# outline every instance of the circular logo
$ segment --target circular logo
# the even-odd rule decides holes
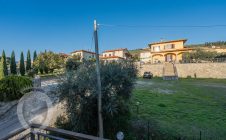
[[[120,131],[116,134],[116,136],[117,140],[123,140],[124,138],[124,133]]]
[[[43,129],[50,124],[52,115],[52,102],[51,100],[46,93],[46,91],[40,88],[31,88],[25,90],[30,92],[27,93],[25,94],[24,95],[19,101],[17,107],[17,115],[19,120],[21,124],[24,128],[28,128],[31,124],[38,124],[42,127],[38,127]]]

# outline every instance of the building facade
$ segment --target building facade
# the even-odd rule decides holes
[[[127,48],[121,48],[123,49],[108,50],[104,51],[101,57],[100,56],[101,60],[106,61],[116,61],[125,60],[129,58],[130,58],[131,55],[130,54]]]
[[[141,51],[140,54],[140,61],[146,63],[151,63],[152,62],[151,55],[151,50],[149,49],[145,49]]]
[[[140,54],[140,57],[141,61],[153,63],[158,63],[169,62],[173,61],[174,62],[178,62],[182,60],[182,54],[186,52],[189,52],[193,50],[193,48],[188,48],[184,47],[184,45],[187,40],[188,39],[180,39],[178,40],[164,41],[156,42],[149,44],[149,48],[148,51],[145,51]]]
[[[90,51],[82,50],[76,50],[78,51],[71,52],[71,56],[76,56],[81,60],[79,61],[86,60],[91,60],[96,58],[95,53]]]

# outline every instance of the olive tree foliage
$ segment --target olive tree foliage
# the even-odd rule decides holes
[[[187,61],[194,62],[209,61],[213,61],[215,57],[216,58],[219,54],[217,52],[213,51],[206,51],[202,49],[199,48],[191,52],[188,52],[183,54],[183,59]]]
[[[81,63],[81,56],[77,55],[73,55],[73,56],[67,59],[66,64],[66,70],[69,71],[77,70],[79,66]]]
[[[95,68],[95,63],[89,62],[85,62],[79,66],[79,68],[75,71],[71,71],[66,74],[65,78],[59,86],[57,92],[61,94],[61,100],[66,101],[65,107],[67,114],[64,116],[59,117],[56,123],[57,127],[74,131],[88,134],[93,135],[98,135],[97,94],[97,76]],[[100,73],[101,71],[102,97],[102,109],[104,129],[105,137],[110,138],[114,138],[117,131],[123,131],[125,132],[128,126],[130,115],[130,111],[129,102],[131,97],[134,84],[136,77],[137,70],[132,62],[124,62],[120,63],[102,63]]]
[[[58,54],[54,53],[50,51],[45,51],[44,53],[40,53],[37,57],[34,62],[34,67],[35,69],[39,69],[42,74],[43,69],[45,72],[46,73],[55,71],[53,70],[55,69],[60,69],[64,67],[64,59]]]

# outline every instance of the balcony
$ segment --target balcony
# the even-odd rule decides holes
[[[2,139],[3,140],[41,140],[65,140],[69,139],[76,140],[108,140],[106,139],[97,137],[89,135],[78,133],[61,129],[54,128],[50,127],[44,127],[41,125],[36,124],[32,124],[29,128],[22,128],[10,134]]]

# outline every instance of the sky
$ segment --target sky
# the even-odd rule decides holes
[[[226,0],[0,0],[0,53],[4,49],[9,57],[13,49],[16,53],[18,59],[22,50],[25,54],[29,48],[32,53],[35,49],[39,52],[46,50],[57,52],[69,53],[73,51],[82,49],[94,51],[93,34],[93,22],[95,18],[100,25],[98,29],[100,52],[110,49],[121,48],[135,49],[147,47],[148,43],[160,41],[160,39],[169,40],[185,38],[188,39],[187,44],[191,44],[202,43],[211,41],[226,40],[226,26],[222,27],[201,28],[181,27],[153,27],[156,26],[173,26],[226,25]]]

